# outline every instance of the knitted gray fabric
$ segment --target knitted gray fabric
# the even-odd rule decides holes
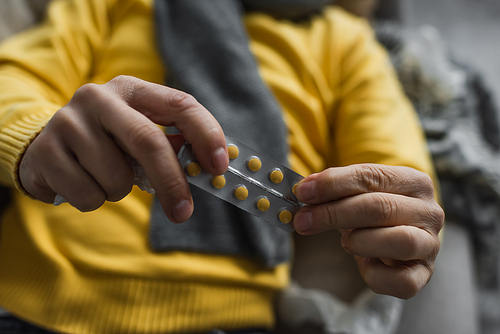
[[[242,23],[243,9],[268,11],[276,16],[298,18],[321,8],[332,0],[275,0],[271,1],[201,0],[156,0],[155,7],[157,37],[161,54],[168,71],[167,85],[190,93],[215,116],[226,134],[281,163],[286,165],[287,149],[286,139],[287,133],[278,104],[259,76],[255,60],[248,47],[248,39]],[[152,211],[150,238],[152,248],[157,251],[181,250],[257,257],[266,265],[271,267],[290,259],[290,241],[287,233],[195,187],[191,187],[195,205],[194,215],[186,222],[179,225],[171,224],[161,208],[159,202],[155,199]]]

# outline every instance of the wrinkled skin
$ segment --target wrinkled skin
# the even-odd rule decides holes
[[[69,103],[58,111],[27,149],[20,165],[20,180],[26,191],[43,202],[52,203],[56,194],[60,194],[72,205],[82,211],[91,211],[97,209],[106,201],[119,201],[131,191],[134,179],[132,168],[126,160],[125,153],[135,158],[144,169],[167,216],[174,222],[183,222],[189,218],[193,210],[193,202],[184,173],[176,157],[176,152],[184,138],[190,142],[202,166],[212,174],[223,174],[229,162],[223,131],[213,116],[190,95],[167,87],[146,82],[135,78],[120,76],[103,85],[87,84],[78,89]],[[157,125],[175,126],[182,132],[182,137],[176,136],[167,137]]]
[[[405,299],[412,297],[424,287],[431,277],[434,269],[434,262],[440,247],[439,232],[444,224],[444,212],[434,199],[433,183],[428,175],[411,168],[368,164],[336,168],[331,168],[306,178],[297,185],[296,194],[299,201],[308,204],[295,215],[294,225],[298,233],[306,236],[330,230],[340,230],[342,234],[341,242],[344,249],[355,257],[361,274],[368,286],[377,293],[390,295]]]
[[[94,211],[106,201],[119,201],[131,191],[134,179],[132,169],[126,158],[127,154],[135,158],[144,169],[168,218],[178,224],[187,220],[193,212],[193,202],[186,179],[175,154],[184,140],[192,144],[195,153],[203,168],[213,174],[224,174],[229,164],[224,134],[219,124],[209,112],[190,95],[167,87],[146,82],[132,77],[120,76],[103,85],[87,84],[78,89],[69,103],[58,111],[28,147],[21,161],[19,173],[20,181],[27,192],[43,202],[52,203],[58,193],[81,211]],[[296,191],[298,200],[309,205],[297,212],[293,223],[299,234],[309,235],[337,229],[342,232],[342,246],[357,259],[361,275],[375,292],[405,298],[415,295],[430,279],[440,244],[438,236],[444,220],[443,211],[435,201],[432,180],[425,174],[410,168],[378,165],[354,165],[349,167],[331,168],[306,178],[298,184]],[[166,136],[157,125],[177,127],[182,135]]]

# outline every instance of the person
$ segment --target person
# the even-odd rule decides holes
[[[5,42],[0,49],[0,175],[2,183],[12,188],[12,202],[2,217],[0,249],[0,306],[15,316],[47,330],[66,333],[204,333],[216,327],[228,332],[248,329],[271,330],[274,322],[272,303],[274,295],[289,284],[290,255],[286,251],[287,240],[266,223],[252,220],[238,211],[220,219],[208,219],[218,207],[200,212],[203,217],[192,222],[197,210],[211,199],[193,196],[175,154],[184,140],[190,142],[202,167],[212,174],[224,174],[229,164],[224,134],[238,135],[246,123],[251,143],[266,150],[269,137],[289,144],[287,156],[292,168],[307,177],[296,188],[297,198],[307,205],[294,216],[293,226],[300,235],[311,235],[339,229],[343,248],[355,257],[365,282],[374,292],[408,299],[418,293],[430,279],[440,244],[439,235],[445,214],[435,200],[432,167],[417,118],[399,86],[382,48],[374,41],[367,24],[324,2],[320,11],[292,20],[247,8],[244,21],[253,57],[257,60],[259,74],[279,104],[286,131],[262,130],[268,122],[250,123],[271,113],[265,108],[231,123],[232,114],[217,111],[202,91],[229,79],[209,66],[207,71],[218,78],[187,82],[190,71],[199,70],[196,62],[180,68],[195,40],[186,39],[182,28],[155,32],[152,22],[153,4],[151,0],[70,0],[52,2],[46,23]],[[127,156],[133,157],[143,167],[155,191],[155,197],[133,187],[134,175]],[[187,92],[161,84],[173,73],[182,83],[200,93]],[[180,36],[174,44],[161,44],[162,32]],[[197,21],[192,16],[183,27],[201,34]],[[164,212],[163,230],[155,230],[157,210]],[[52,206],[56,194],[63,196],[72,205]],[[238,89],[226,84],[221,104]],[[175,126],[181,135],[166,135],[161,127]],[[189,0],[191,10],[208,4]],[[231,2],[210,2],[222,10]],[[198,62],[209,55],[198,52],[193,55]],[[177,24],[173,14],[167,24]],[[156,38],[160,38],[160,51],[156,47]]]

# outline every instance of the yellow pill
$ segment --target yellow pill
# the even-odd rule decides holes
[[[281,181],[282,183],[283,177],[284,177],[282,172],[280,170],[276,169],[271,172],[269,176],[271,181],[276,184],[279,184]]]
[[[236,188],[234,192],[234,196],[239,200],[241,201],[245,200],[248,196],[248,189],[244,186],[240,186]]]
[[[201,168],[199,164],[195,162],[190,162],[187,167],[187,171],[188,175],[193,177],[198,176],[201,172]]]
[[[293,195],[296,195],[296,190],[297,184],[294,184],[292,188],[292,191]]]
[[[239,151],[238,147],[234,145],[230,145],[229,147],[228,145],[228,150],[229,158],[232,160],[236,159],[239,155]]]
[[[247,164],[248,164],[248,167],[251,171],[256,172],[260,170],[262,166],[261,160],[255,157],[249,160]]]
[[[223,175],[219,175],[212,178],[212,185],[217,189],[221,189],[225,186],[226,182],[225,178]]]
[[[281,210],[279,214],[279,219],[282,223],[286,224],[290,223],[293,217],[292,213],[288,210]]]
[[[263,197],[259,199],[258,198],[256,205],[259,211],[264,212],[266,212],[270,207],[270,202],[267,198]]]

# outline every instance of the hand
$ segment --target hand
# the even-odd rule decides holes
[[[303,235],[310,235],[337,228],[343,234],[341,240],[343,248],[356,258],[361,275],[374,292],[406,299],[415,295],[424,287],[432,275],[435,261],[440,245],[438,234],[444,224],[444,212],[434,199],[433,183],[428,175],[411,168],[368,164],[337,168],[331,168],[303,179],[297,186],[296,193],[298,200],[308,205],[297,212],[294,219],[294,226],[297,232]]]
[[[46,203],[52,203],[56,194],[60,194],[72,205],[82,211],[93,211],[107,201],[119,201],[131,191],[134,178],[132,168],[126,160],[125,153],[135,158],[144,169],[167,216],[174,222],[183,222],[191,216],[193,209],[193,202],[185,176],[176,156],[176,151],[184,139],[191,143],[194,151],[204,169],[213,174],[224,174],[229,162],[223,131],[213,116],[191,96],[180,91],[134,78],[120,76],[103,85],[87,84],[78,89],[69,103],[58,111],[27,149],[20,163],[19,177],[22,185],[29,194]],[[181,132],[182,136],[167,137],[157,125],[174,126]]]

